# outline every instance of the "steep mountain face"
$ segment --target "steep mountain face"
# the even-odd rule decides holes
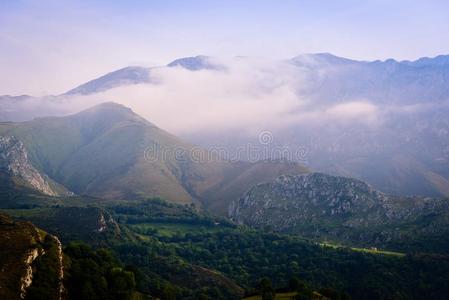
[[[202,149],[187,143],[162,130],[140,117],[124,106],[112,103],[105,103],[69,117],[51,118],[44,118],[22,123],[11,123],[0,125],[0,135],[14,135],[23,142],[36,169],[46,173],[51,178],[78,194],[85,194],[110,199],[153,197],[158,196],[179,203],[195,203],[209,207],[224,215],[228,204],[251,186],[265,180],[271,180],[283,173],[294,174],[307,172],[306,168],[298,164],[284,161],[273,161],[264,163],[228,162]]]
[[[292,131],[283,135],[290,142],[309,149],[309,160],[312,168],[325,172],[360,178],[366,181],[385,192],[402,195],[449,196],[449,158],[447,149],[449,149],[448,121],[446,117],[449,111],[447,103],[449,96],[447,83],[449,79],[448,56],[440,56],[433,58],[423,58],[413,62],[407,61],[398,62],[394,60],[367,62],[350,60],[326,54],[300,56],[293,59],[291,63],[308,69],[312,84],[303,92],[319,103],[329,104],[362,99],[374,104],[378,110],[375,124],[353,126],[353,124],[336,124],[332,127],[317,125],[305,125],[302,131]]]
[[[308,149],[308,160],[314,169],[333,174],[355,177],[368,182],[377,188],[385,192],[398,195],[423,195],[437,197],[449,195],[449,158],[448,153],[449,137],[447,130],[449,124],[443,116],[447,112],[444,110],[423,116],[419,114],[405,118],[387,121],[378,128],[373,129],[363,125],[350,128],[346,126],[327,128],[323,126],[314,128],[320,131],[320,136],[313,133],[312,128],[305,133],[298,133],[292,138],[292,142]]]
[[[435,103],[448,100],[449,89],[446,84],[449,78],[448,66],[445,62],[449,56],[440,56],[433,58],[422,58],[416,61],[404,61],[400,62],[393,59],[389,59],[385,61],[360,61],[343,58],[327,53],[307,54],[298,56],[292,59],[291,63],[299,67],[306,68],[311,79],[305,90],[316,100],[331,103],[341,102],[347,99],[368,99],[376,103],[398,104],[425,103]]]
[[[0,136],[0,172],[4,173],[19,185],[36,190],[46,195],[55,196],[59,195],[56,189],[52,187],[45,175],[42,175],[30,162],[28,158],[28,153],[22,142],[11,136]]]
[[[445,116],[449,113],[449,88],[446,84],[449,80],[448,56],[440,56],[433,58],[423,58],[412,62],[391,60],[370,62],[350,60],[327,54],[301,55],[293,59],[292,63],[309,71],[310,83],[303,92],[314,101],[323,105],[363,100],[375,105],[377,119],[369,124],[337,123],[332,126],[320,125],[304,125],[301,131],[293,129],[280,135],[291,143],[307,148],[309,152],[309,161],[312,168],[323,172],[359,178],[368,182],[384,192],[401,195],[449,196],[449,161],[448,150],[449,144],[448,121]]]
[[[449,89],[447,84],[449,77],[448,55],[434,58],[424,58],[413,62],[389,60],[385,61],[359,61],[338,57],[327,53],[317,54],[301,55],[289,61],[289,65],[297,68],[288,70],[302,79],[300,86],[291,86],[297,93],[299,101],[307,102],[291,113],[301,121],[279,129],[275,126],[265,125],[274,135],[278,146],[287,146],[291,149],[304,149],[307,154],[304,158],[312,169],[325,173],[358,178],[369,183],[385,193],[408,196],[417,195],[434,197],[449,196],[449,123],[446,117],[449,113]],[[242,138],[238,141],[234,138],[239,132],[230,131],[209,133],[197,132],[190,135],[189,139],[205,147],[219,146],[233,148],[246,143],[249,139]]]
[[[270,228],[277,231],[295,233],[302,236],[322,241],[327,240],[365,246],[379,246],[405,250],[412,245],[417,246],[422,250],[426,250],[425,239],[432,240],[440,240],[439,245],[445,251],[449,251],[449,242],[446,237],[447,232],[449,201],[445,199],[417,198],[399,198],[383,194],[360,180],[315,173],[310,174],[293,176],[281,176],[270,183],[259,184],[251,189],[241,198],[230,205],[229,210],[229,216],[238,223],[252,226],[258,228]]]
[[[0,214],[0,243],[2,246],[2,254],[0,257],[0,299],[24,299],[27,295],[31,297],[36,296],[34,288],[34,279],[36,274],[44,270],[39,269],[44,266],[35,262],[45,260],[47,263],[45,272],[48,272],[49,280],[46,284],[47,299],[61,299],[64,291],[63,284],[64,270],[63,266],[62,247],[57,237],[50,235],[27,222],[15,222],[6,215]]]

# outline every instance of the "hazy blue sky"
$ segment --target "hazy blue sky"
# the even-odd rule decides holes
[[[159,65],[180,57],[201,54],[216,56],[233,56],[240,55],[285,58],[308,52],[329,52],[354,59],[383,59],[391,57],[398,59],[413,59],[423,56],[432,56],[449,53],[449,1],[416,0],[402,1],[281,1],[168,1],[130,1],[98,0],[94,1],[32,0],[0,0],[0,94],[33,94],[60,93],[88,80],[115,69],[132,64]]]

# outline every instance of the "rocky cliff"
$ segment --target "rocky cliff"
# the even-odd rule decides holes
[[[30,162],[28,158],[28,153],[21,141],[11,136],[0,136],[0,170],[8,174],[21,184],[50,196],[57,196],[58,192],[52,188],[46,176],[41,174]]]
[[[0,299],[25,299],[29,294],[36,295],[40,293],[39,288],[40,283],[35,280],[37,273],[42,272],[46,273],[46,296],[51,297],[48,299],[62,299],[64,291],[63,282],[64,272],[62,250],[61,244],[57,238],[41,230],[28,222],[15,222],[6,215],[0,214],[0,242],[2,253],[0,257]],[[52,269],[57,270],[53,279],[52,277]],[[44,276],[39,275],[37,281]]]

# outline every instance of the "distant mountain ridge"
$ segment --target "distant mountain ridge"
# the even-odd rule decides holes
[[[180,67],[192,71],[205,70],[209,69],[216,70],[221,70],[226,69],[209,56],[203,55],[198,56],[186,57],[176,59],[164,66],[149,67],[137,66],[128,66],[111,72],[80,85],[64,93],[64,95],[86,95],[104,91],[120,86],[143,83],[151,83],[151,68],[176,67]],[[355,60],[334,55],[330,53],[309,53],[299,55],[287,60],[292,64],[310,67],[336,66],[343,66],[354,65],[379,68],[380,67],[390,68],[398,67],[402,68],[407,67],[419,68],[434,67],[447,67],[449,64],[449,55],[440,55],[433,57],[422,57],[412,61],[408,60],[404,60],[400,61],[393,59],[367,61],[363,60]],[[2,95],[0,98],[5,98],[30,97],[26,95],[16,96]]]
[[[137,66],[129,66],[124,68],[114,71],[95,79],[91,80],[64,93],[64,95],[87,95],[105,91],[109,89],[128,85],[146,83],[151,83],[151,70],[154,68]],[[192,71],[208,69],[218,70],[220,67],[210,61],[210,57],[201,55],[199,56],[182,58],[174,60],[174,61],[166,65],[166,67],[180,67]]]
[[[98,78],[92,80],[66,92],[65,95],[73,95],[78,94],[85,95],[103,91],[112,88],[124,85],[134,84],[141,83],[146,83],[150,82],[150,69],[148,68],[136,66],[130,66],[112,72]]]
[[[412,66],[416,67],[431,66],[444,66],[449,64],[449,55],[440,55],[433,57],[422,57],[415,60],[398,60],[390,58],[383,60],[359,60],[347,58],[335,55],[331,53],[308,53],[306,54],[301,54],[292,58],[291,61],[298,63],[306,63],[309,59],[314,59],[321,62],[326,62],[330,64],[400,64]]]
[[[390,69],[395,66],[400,67],[444,67],[449,65],[449,55],[440,55],[433,58],[425,57],[420,58],[414,61],[398,61],[393,59],[369,61],[365,61],[355,60],[337,56],[329,53],[312,53],[299,55],[289,60],[293,64],[306,66],[309,67],[336,66],[361,65],[367,67],[374,67],[378,68],[382,66]],[[136,66],[130,66],[112,72],[88,82],[66,92],[65,94],[69,95],[80,94],[84,95],[104,91],[116,87],[125,85],[151,82],[150,74],[152,68]],[[215,70],[221,70],[225,68],[213,61],[211,57],[203,55],[197,55],[199,56],[179,58],[166,65],[166,67],[180,67],[191,71],[206,70],[210,69]]]

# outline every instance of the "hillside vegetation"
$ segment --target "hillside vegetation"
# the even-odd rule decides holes
[[[235,225],[221,218],[217,218],[204,212],[197,212],[194,206],[169,203],[159,199],[140,201],[128,201],[119,203],[105,202],[103,207],[104,215],[110,215],[111,221],[103,232],[98,232],[98,213],[82,213],[94,209],[79,204],[77,214],[84,216],[77,226],[76,219],[70,220],[71,227],[78,227],[91,235],[74,236],[69,227],[63,225],[65,220],[58,216],[57,210],[70,211],[74,209],[62,207],[25,209],[18,210],[10,209],[6,211],[23,219],[31,219],[50,232],[56,228],[64,241],[68,242],[72,239],[87,238],[87,242],[96,247],[106,246],[112,250],[126,269],[134,273],[137,292],[171,300],[170,295],[182,299],[239,299],[245,293],[249,295],[257,294],[260,280],[265,277],[269,278],[275,289],[282,289],[289,285],[289,279],[299,277],[309,291],[326,292],[330,299],[337,299],[346,293],[354,299],[428,299],[429,295],[437,299],[445,296],[449,290],[447,274],[449,269],[449,258],[441,255],[423,254],[392,255],[378,251],[362,251],[345,247],[324,246],[295,236],[259,231]],[[81,224],[93,224],[90,228]],[[120,228],[117,233],[116,226]]]

